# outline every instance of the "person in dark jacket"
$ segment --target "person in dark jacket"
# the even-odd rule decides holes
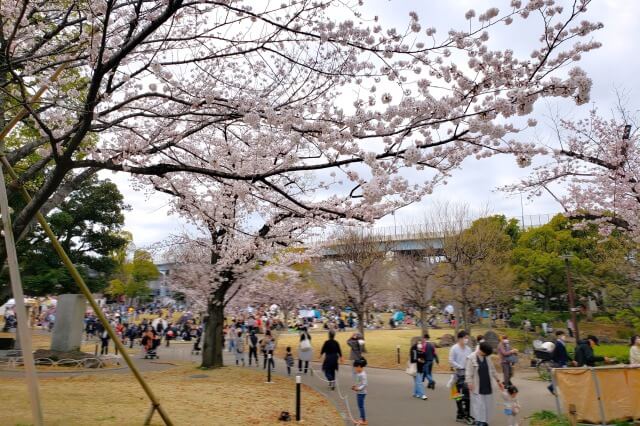
[[[555,332],[556,336],[556,340],[554,348],[551,357],[552,364],[554,368],[566,368],[569,364],[571,362],[571,358],[570,358],[566,348],[566,336],[565,331],[559,330]],[[555,395],[555,389],[553,383],[548,386],[548,390]]]
[[[596,336],[590,335],[587,338],[587,339],[579,341],[575,351],[575,360],[576,366],[581,367],[586,366],[591,367],[595,366],[595,362],[609,362],[610,360],[605,357],[595,355],[593,349],[594,346],[599,346],[599,340]]]
[[[416,374],[414,380],[413,396],[420,399],[427,400],[428,398],[425,394],[423,381],[425,364],[425,353],[423,349],[422,343],[423,342],[419,341],[411,346],[410,353],[410,362],[416,365]]]
[[[566,347],[566,335],[564,331],[560,330],[559,329],[556,333],[556,340],[554,349],[551,356],[551,359],[555,368],[563,368],[568,366],[571,360],[568,354]]]
[[[432,371],[434,362],[439,364],[439,359],[436,350],[435,344],[429,341],[430,337],[428,333],[425,333],[423,337],[422,344],[423,350],[425,354],[425,362],[423,376],[423,383],[425,379],[428,381],[428,389],[435,389],[435,382],[433,378]]]
[[[335,374],[339,367],[339,363],[342,358],[342,354],[340,344],[335,339],[335,331],[331,330],[329,333],[329,337],[327,341],[325,341],[321,349],[321,356],[324,356],[322,368],[329,383],[329,387],[333,390],[335,389]]]

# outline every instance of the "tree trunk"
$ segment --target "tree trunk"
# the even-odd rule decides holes
[[[427,310],[424,308],[420,308],[420,315],[419,313],[421,324],[422,334],[423,336],[428,333],[427,315]]]
[[[289,331],[289,316],[290,314],[288,309],[283,309],[284,321],[284,331],[287,332]]]
[[[358,325],[358,330],[364,340],[365,329],[364,326],[365,313],[364,310],[360,309],[359,309],[357,313]]]
[[[550,311],[550,302],[551,296],[550,298],[551,292],[551,284],[547,283],[545,287],[546,292],[545,297],[543,303],[543,308],[544,312],[546,312]]]
[[[468,333],[470,333],[470,327],[468,310],[468,306],[466,302],[462,304],[462,308],[461,312],[462,316],[462,320],[464,324],[464,330]]]
[[[204,343],[202,349],[202,368],[219,368],[223,367],[223,334],[224,312],[224,307],[222,301],[213,300],[208,303],[207,316],[204,321]]]

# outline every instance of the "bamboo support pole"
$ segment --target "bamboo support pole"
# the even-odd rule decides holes
[[[41,426],[44,424],[37,378],[32,345],[30,328],[28,323],[27,310],[25,306],[18,261],[12,228],[10,212],[4,176],[0,165],[0,211],[4,228],[4,237],[11,285],[16,308],[17,322],[18,322],[17,333],[20,341],[27,385],[29,393],[33,421],[35,426]]]
[[[61,245],[51,229],[42,213],[36,212],[36,218],[49,238],[55,250],[76,283],[96,314],[125,361],[167,426],[172,426],[171,421],[151,389],[144,379],[120,340],[95,300],[86,284]],[[19,183],[19,178],[9,163],[4,154],[0,154],[0,160],[15,183]],[[23,198],[27,203],[31,201],[31,196],[25,188],[20,185],[20,190]]]
[[[123,358],[155,408],[167,426],[172,426],[173,424],[151,389],[144,379],[100,308],[93,297],[89,289],[81,276],[66,253],[48,224],[45,217],[38,211],[35,216],[49,238],[55,250],[82,293],[86,298],[121,354]],[[28,110],[24,107],[0,133],[0,161],[12,179],[19,188],[23,198],[28,203],[32,201],[31,197],[27,190],[20,184],[18,176],[7,159],[4,152],[4,139],[18,122],[28,114]],[[64,63],[54,73],[44,85],[31,97],[30,104],[38,101],[48,88],[49,83],[55,81],[66,67]],[[23,340],[21,334],[21,340],[26,342],[30,347],[30,336]],[[28,335],[28,329],[21,327]],[[19,299],[14,291],[14,298]],[[36,424],[37,426],[41,425],[42,421]],[[26,316],[26,311],[22,314]],[[20,294],[22,290],[20,285]]]

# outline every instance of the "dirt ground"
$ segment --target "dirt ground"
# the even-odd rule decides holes
[[[164,371],[144,373],[146,378],[175,425],[279,425],[277,418],[281,411],[289,411],[294,417],[295,409],[295,385],[292,380],[274,376],[272,384],[267,384],[261,370],[257,371],[231,367],[205,371],[184,365]],[[149,409],[150,403],[130,373],[119,373],[41,378],[39,382],[45,420],[47,426],[100,425],[142,425]],[[3,407],[0,425],[19,425],[32,424],[27,391],[23,378],[9,378],[0,376],[0,387],[3,391]],[[320,426],[341,424],[342,420],[334,406],[311,388],[303,386],[303,419],[306,424]],[[155,413],[152,425],[163,425],[162,420]]]

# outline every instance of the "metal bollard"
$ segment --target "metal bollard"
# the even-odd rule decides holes
[[[98,352],[98,345],[96,342],[95,347],[94,354],[97,358]]]
[[[301,377],[300,375],[296,375],[296,421],[300,421],[301,419]]]
[[[396,346],[397,358],[397,363],[399,366],[401,362],[400,361],[400,345],[398,345]]]
[[[267,383],[271,383],[271,364],[272,354],[268,354],[267,365]]]

